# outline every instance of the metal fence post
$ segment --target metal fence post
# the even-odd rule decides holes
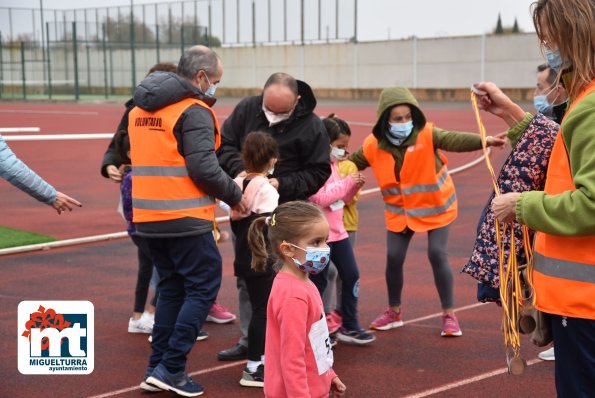
[[[106,31],[106,25],[104,22],[102,25],[102,44],[103,56],[104,78],[104,96],[107,100],[108,96],[108,75],[107,58],[107,54]]]
[[[130,21],[130,40],[131,62],[131,68],[132,70],[131,77],[132,84],[131,89],[133,93],[136,86],[136,69],[135,46],[135,34],[134,17],[133,0],[131,0]]]
[[[49,22],[47,23],[46,24],[46,36],[47,44],[46,42],[47,52],[47,67],[48,89],[48,93],[49,99],[52,99],[53,89],[52,84],[51,65],[50,38],[50,26]]]
[[[79,101],[80,95],[79,81],[78,64],[78,49],[76,29],[76,22],[72,22],[73,40],[73,63],[74,73],[75,95],[75,99]]]
[[[3,60],[3,48],[2,37],[2,33],[0,30],[0,98],[2,98],[3,94],[3,83],[4,79]]]
[[[23,99],[27,99],[26,88],[26,81],[25,60],[25,44],[22,40],[21,43],[21,47],[20,45],[21,54],[21,58],[22,78],[22,91]]]

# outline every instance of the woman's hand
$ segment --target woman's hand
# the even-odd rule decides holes
[[[356,173],[352,173],[351,175],[358,188],[361,188],[365,183],[365,175],[359,172],[354,172]]]
[[[507,123],[509,127],[513,127],[524,119],[525,113],[520,106],[515,103],[498,88],[494,83],[488,82],[481,82],[473,85],[475,88],[486,93],[485,95],[477,95],[479,108],[495,115],[503,119]]]
[[[517,201],[521,194],[521,193],[515,192],[503,194],[494,198],[491,203],[491,207],[493,212],[495,216],[500,222],[507,223],[515,221],[516,217],[516,213],[515,210]]]
[[[61,192],[57,191],[55,201],[50,205],[60,214],[66,211],[72,211],[72,207],[82,207],[81,203],[75,199]]]

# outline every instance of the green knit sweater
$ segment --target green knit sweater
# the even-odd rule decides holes
[[[569,156],[572,178],[577,191],[568,191],[555,195],[548,195],[541,191],[523,192],[516,203],[516,219],[530,228],[550,234],[570,236],[595,235],[595,92],[584,99],[573,109],[566,116],[561,125],[563,137]],[[520,124],[526,122],[526,117]]]

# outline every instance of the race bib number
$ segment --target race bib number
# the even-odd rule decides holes
[[[333,366],[333,354],[326,319],[323,315],[320,320],[314,323],[311,328],[308,336],[316,362],[319,376],[328,371]]]

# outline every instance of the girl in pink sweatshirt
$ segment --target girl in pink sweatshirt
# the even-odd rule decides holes
[[[314,275],[325,269],[329,261],[329,248],[326,243],[329,232],[329,225],[318,207],[307,202],[293,201],[281,205],[268,217],[260,217],[253,222],[249,230],[248,239],[252,254],[252,265],[255,270],[261,270],[267,267],[269,257],[266,241],[279,259],[280,270],[275,278],[268,302],[265,355],[265,371],[264,394],[270,398],[300,397],[317,398],[328,397],[331,392],[340,397],[347,389],[332,369],[333,355],[321,299],[317,289],[309,279],[309,275]]]
[[[342,178],[338,169],[337,162],[345,157],[351,133],[347,123],[333,114],[323,120],[325,127],[330,139],[331,175],[322,188],[315,194],[308,199],[321,207],[330,227],[328,242],[331,250],[330,255],[342,281],[341,307],[342,324],[337,333],[337,339],[343,342],[361,345],[369,344],[375,340],[375,336],[367,332],[359,325],[357,314],[357,305],[359,293],[359,273],[353,250],[343,223],[343,206],[354,197],[365,182],[364,176],[357,172]],[[327,269],[311,278],[322,295],[327,286],[328,281],[327,277],[328,269]]]

